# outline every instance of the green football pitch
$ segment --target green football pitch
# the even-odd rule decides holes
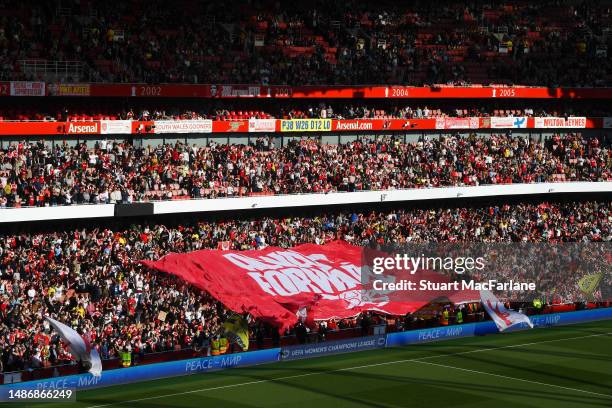
[[[483,407],[491,408],[512,407],[578,407],[599,406],[612,407],[612,320],[592,323],[460,339],[388,349],[346,354],[208,373],[87,391],[77,392],[77,402],[63,405],[74,407],[288,407],[320,408],[325,407]]]

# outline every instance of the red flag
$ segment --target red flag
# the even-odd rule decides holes
[[[239,313],[248,312],[253,316],[270,322],[284,329],[293,326],[298,320],[297,311],[305,307],[311,310],[314,320],[327,320],[333,318],[347,318],[369,310],[395,315],[402,315],[417,310],[435,297],[448,294],[439,292],[415,298],[394,296],[378,292],[363,293],[361,279],[361,248],[342,241],[335,241],[325,245],[305,244],[289,249],[269,247],[262,250],[234,251],[203,250],[182,254],[172,253],[156,261],[141,261],[147,266],[165,272],[173,274],[206,291],[230,309]]]

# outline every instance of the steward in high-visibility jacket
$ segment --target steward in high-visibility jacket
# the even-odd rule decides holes
[[[541,309],[543,305],[543,302],[538,298],[537,298],[533,300],[533,304],[534,308],[539,309]]]
[[[220,341],[217,339],[213,339],[211,343],[211,355],[214,356],[218,356],[220,353]]]
[[[225,354],[228,350],[228,342],[227,338],[223,337],[222,336],[219,340],[219,346],[220,354]]]
[[[441,325],[446,326],[448,325],[449,321],[449,313],[447,309],[446,309],[442,312]]]
[[[462,324],[463,322],[463,315],[461,310],[458,310],[456,316],[456,323],[458,324]]]
[[[131,366],[131,352],[128,351],[124,349],[124,350],[125,351],[121,352],[121,357],[122,365],[125,369],[126,368]]]

